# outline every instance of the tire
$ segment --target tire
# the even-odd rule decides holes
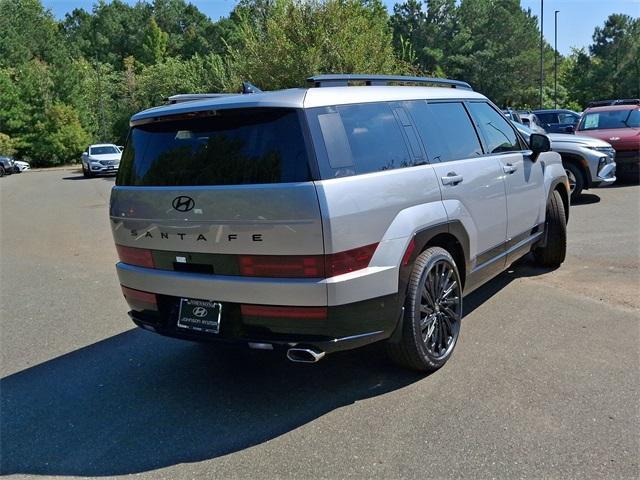
[[[552,194],[546,208],[545,232],[546,238],[546,246],[534,249],[534,256],[538,264],[543,267],[556,268],[562,264],[566,256],[566,216],[563,202],[559,192],[556,190]]]
[[[584,174],[580,168],[576,165],[572,163],[566,163],[564,167],[572,189],[570,192],[571,198],[570,197],[572,204],[580,196],[585,185],[585,181]]]
[[[83,174],[85,178],[91,178],[92,176],[92,175],[89,169],[87,167],[86,169],[83,163]]]
[[[0,166],[0,178],[4,176],[5,176],[5,170],[3,166]]]
[[[403,367],[424,372],[432,372],[443,366],[451,356],[456,344],[459,334],[462,315],[462,290],[458,270],[454,260],[447,250],[439,247],[430,247],[417,257],[410,277],[405,305],[405,314],[401,325],[402,331],[399,341],[386,343],[388,354],[392,361]]]

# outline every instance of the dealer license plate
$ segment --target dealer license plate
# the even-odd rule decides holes
[[[198,331],[208,333],[219,333],[222,307],[221,303],[205,300],[187,299],[182,298],[181,301],[177,326],[182,329]]]

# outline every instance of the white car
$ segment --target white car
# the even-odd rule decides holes
[[[14,160],[15,169],[15,173],[20,173],[22,172],[31,170],[30,165],[28,162],[18,160]]]
[[[116,145],[112,144],[95,144],[89,146],[86,152],[82,153],[82,169],[85,177],[91,177],[97,174],[114,173],[118,171],[120,161],[122,153]]]

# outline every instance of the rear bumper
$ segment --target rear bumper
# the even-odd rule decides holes
[[[251,343],[267,344],[274,348],[308,347],[328,353],[355,348],[391,337],[401,313],[397,295],[374,299],[343,306],[329,307],[326,319],[287,319],[246,317],[242,315],[239,304],[223,302],[219,334],[206,333],[183,329],[177,326],[180,298],[161,295],[158,298],[158,311],[134,309],[129,312],[129,316],[137,326],[166,336],[200,342],[221,342],[247,345]]]
[[[306,346],[329,352],[354,348],[390,337],[395,329],[401,312],[404,295],[399,295],[398,269],[371,267],[328,279],[284,279],[239,277],[171,271],[138,267],[120,262],[116,266],[120,283],[128,288],[155,294],[157,299],[157,310],[128,300],[132,309],[129,314],[136,325],[163,335],[190,340],[210,342],[220,341],[240,343],[268,343],[275,347]],[[212,300],[223,305],[219,333],[215,334],[186,330],[177,326],[181,298]],[[327,318],[280,318],[242,315],[241,305],[327,307]]]

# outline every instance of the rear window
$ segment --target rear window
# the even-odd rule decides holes
[[[579,129],[584,130],[610,129],[634,127],[636,128],[640,127],[640,110],[617,110],[594,112],[586,113],[581,122]]]
[[[117,181],[117,185],[144,186],[188,186],[254,184],[310,181],[309,161],[298,113],[292,109],[236,109],[217,111],[215,115],[203,117],[163,121],[132,127],[121,162]]]

